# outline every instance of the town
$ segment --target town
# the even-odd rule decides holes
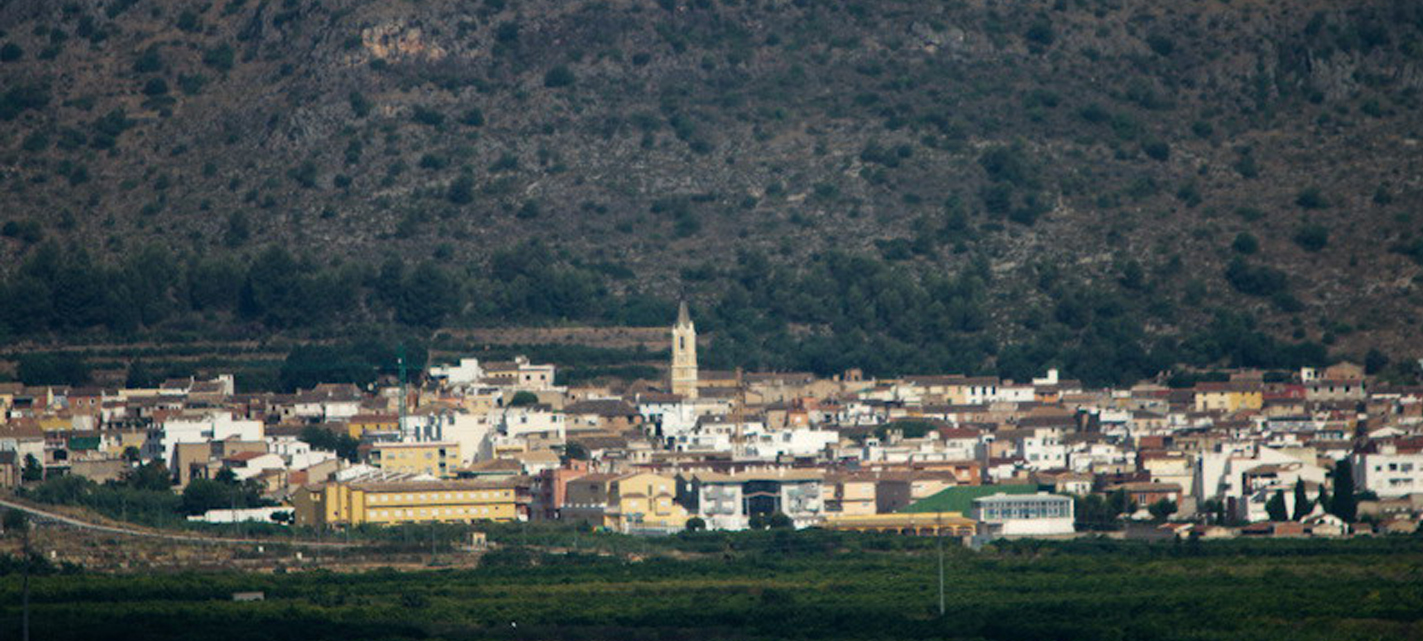
[[[349,384],[322,384],[295,394],[236,394],[232,377],[168,380],[155,389],[94,389],[0,385],[0,485],[21,490],[67,476],[114,483],[148,469],[186,498],[195,484],[238,483],[260,496],[259,505],[202,505],[189,519],[213,522],[256,521],[325,529],[430,522],[560,521],[629,534],[653,535],[705,529],[817,528],[954,537],[972,545],[1000,538],[1106,535],[1132,538],[1323,537],[1416,532],[1423,501],[1423,387],[1389,387],[1348,363],[1287,373],[1239,370],[1183,388],[1145,381],[1124,389],[1090,389],[1051,370],[1028,382],[947,374],[874,379],[854,370],[829,378],[793,373],[699,370],[696,326],[684,302],[672,330],[666,380],[568,386],[556,384],[556,366],[528,361],[482,362],[472,357],[365,389]]]

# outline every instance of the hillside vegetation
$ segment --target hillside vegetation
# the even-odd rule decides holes
[[[0,250],[7,268],[0,302],[0,337],[21,345],[114,338],[246,338],[269,335],[340,337],[364,329],[564,323],[666,325],[680,296],[692,298],[700,329],[712,332],[711,365],[836,370],[859,364],[874,372],[987,371],[1020,378],[1051,364],[1092,382],[1131,380],[1178,364],[1286,367],[1371,355],[1371,369],[1405,377],[1420,330],[1420,93],[1423,88],[1423,5],[1406,0],[1312,1],[1203,0],[891,1],[217,0],[0,1]]]

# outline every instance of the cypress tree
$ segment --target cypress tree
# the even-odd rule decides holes
[[[1271,521],[1280,522],[1289,520],[1285,502],[1284,495],[1282,490],[1277,490],[1266,503],[1266,510]]]
[[[1306,490],[1303,484],[1303,479],[1298,479],[1294,489],[1294,505],[1293,520],[1300,521],[1311,513],[1313,506],[1312,502],[1308,499]]]
[[[1356,520],[1357,512],[1357,500],[1355,494],[1354,480],[1352,474],[1352,463],[1347,457],[1337,463],[1332,474],[1334,490],[1329,511],[1346,522],[1352,523]]]

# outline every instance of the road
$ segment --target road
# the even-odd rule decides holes
[[[359,544],[336,542],[325,542],[278,539],[229,538],[169,533],[98,524],[77,519],[6,499],[0,499],[0,507],[19,510],[38,520],[49,521],[88,530],[130,536],[143,537],[182,542],[218,545],[286,545],[309,548],[359,548]]]

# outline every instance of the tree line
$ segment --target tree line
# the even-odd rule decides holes
[[[1121,384],[1152,376],[1175,365],[1287,368],[1325,364],[1331,356],[1320,343],[1283,341],[1260,330],[1250,315],[1220,307],[1206,326],[1169,334],[1147,328],[1170,323],[1182,306],[1138,266],[1126,265],[1116,282],[1090,283],[1042,267],[1036,285],[1006,319],[991,304],[989,290],[995,278],[986,261],[976,260],[957,270],[915,267],[860,253],[828,252],[800,265],[784,264],[756,251],[744,251],[726,267],[683,273],[683,285],[693,290],[696,321],[714,340],[705,357],[707,367],[802,370],[828,376],[856,366],[873,375],[945,372],[993,374],[1022,381],[1052,365],[1090,384]],[[437,327],[574,323],[661,326],[675,318],[675,301],[622,284],[608,270],[559,257],[536,241],[494,252],[485,263],[467,263],[429,258],[413,264],[393,255],[379,263],[322,261],[273,246],[252,253],[177,256],[154,244],[110,262],[97,261],[85,250],[42,244],[0,283],[0,339],[127,338],[173,334],[222,339],[261,337],[277,333],[298,337],[346,337],[390,330],[427,335]],[[367,382],[377,371],[371,363],[394,363],[388,346],[374,350],[358,339],[334,354],[318,348],[297,348],[273,385],[291,389],[321,382]],[[24,381],[59,382],[85,378],[72,359],[32,359],[20,372]]]

